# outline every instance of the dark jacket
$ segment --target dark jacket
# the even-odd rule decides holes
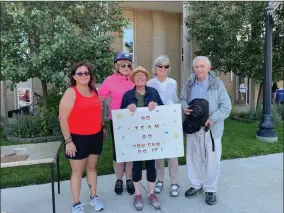
[[[277,89],[278,89],[278,87],[277,83],[274,83],[272,87],[272,92],[275,93],[276,93]]]
[[[159,105],[164,105],[159,95],[158,91],[154,88],[146,86],[145,85],[146,93],[144,97],[144,106],[147,107],[148,107],[149,102],[153,101],[157,103]],[[133,88],[133,89],[126,92],[125,93],[123,97],[121,105],[121,109],[123,109],[127,108],[128,105],[133,104],[137,105],[138,101],[136,97],[135,96],[136,87]]]

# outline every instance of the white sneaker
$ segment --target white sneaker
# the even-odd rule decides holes
[[[72,207],[72,213],[84,213],[83,203],[80,204]]]
[[[163,182],[162,181],[158,181],[157,180],[156,185],[154,189],[155,193],[159,194],[160,193],[161,193],[163,186]]]
[[[104,206],[102,202],[99,198],[98,196],[93,197],[95,198],[90,199],[89,205],[93,207],[94,207],[95,211],[100,211],[104,209]]]

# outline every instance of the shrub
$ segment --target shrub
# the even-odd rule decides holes
[[[25,138],[30,138],[46,136],[60,136],[61,134],[59,122],[57,114],[48,111],[44,108],[40,108],[39,116],[25,115],[21,114],[16,116],[10,120],[10,122],[5,125],[4,126],[4,131],[6,135],[11,135],[16,137]]]
[[[279,123],[284,121],[284,104],[275,104],[273,105],[272,106],[272,118],[274,123]],[[263,105],[261,105],[258,108],[257,112],[256,110],[256,116],[257,120],[261,120],[262,119],[262,115]]]
[[[48,109],[48,111],[53,113],[58,114],[59,107],[59,103],[61,99],[63,93],[66,88],[59,88],[53,87],[48,93],[47,101],[46,105],[46,109]],[[40,102],[39,106],[43,107],[43,102]]]

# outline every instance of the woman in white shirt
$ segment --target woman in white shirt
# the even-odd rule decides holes
[[[159,56],[155,61],[153,71],[155,78],[151,79],[147,82],[147,86],[155,88],[158,91],[162,101],[165,105],[177,103],[179,102],[177,95],[177,82],[173,79],[168,77],[170,70],[170,59],[165,56]],[[180,186],[178,184],[178,158],[172,158],[168,160],[168,165],[169,173],[171,184],[170,195],[173,197],[177,197],[179,194],[179,190]],[[155,193],[159,194],[162,190],[164,183],[164,159],[156,160],[157,176],[158,180],[155,187]]]

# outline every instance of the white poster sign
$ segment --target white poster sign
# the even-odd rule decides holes
[[[31,105],[32,101],[31,90],[30,88],[19,88],[17,89],[18,103],[18,108],[20,108],[24,106],[28,106]]]
[[[112,110],[112,114],[114,134],[117,162],[124,162],[146,160],[180,157],[184,156],[182,121],[181,107],[180,103],[171,105],[157,106],[153,111],[149,111],[147,107],[137,108],[134,113],[130,112],[128,109]]]

